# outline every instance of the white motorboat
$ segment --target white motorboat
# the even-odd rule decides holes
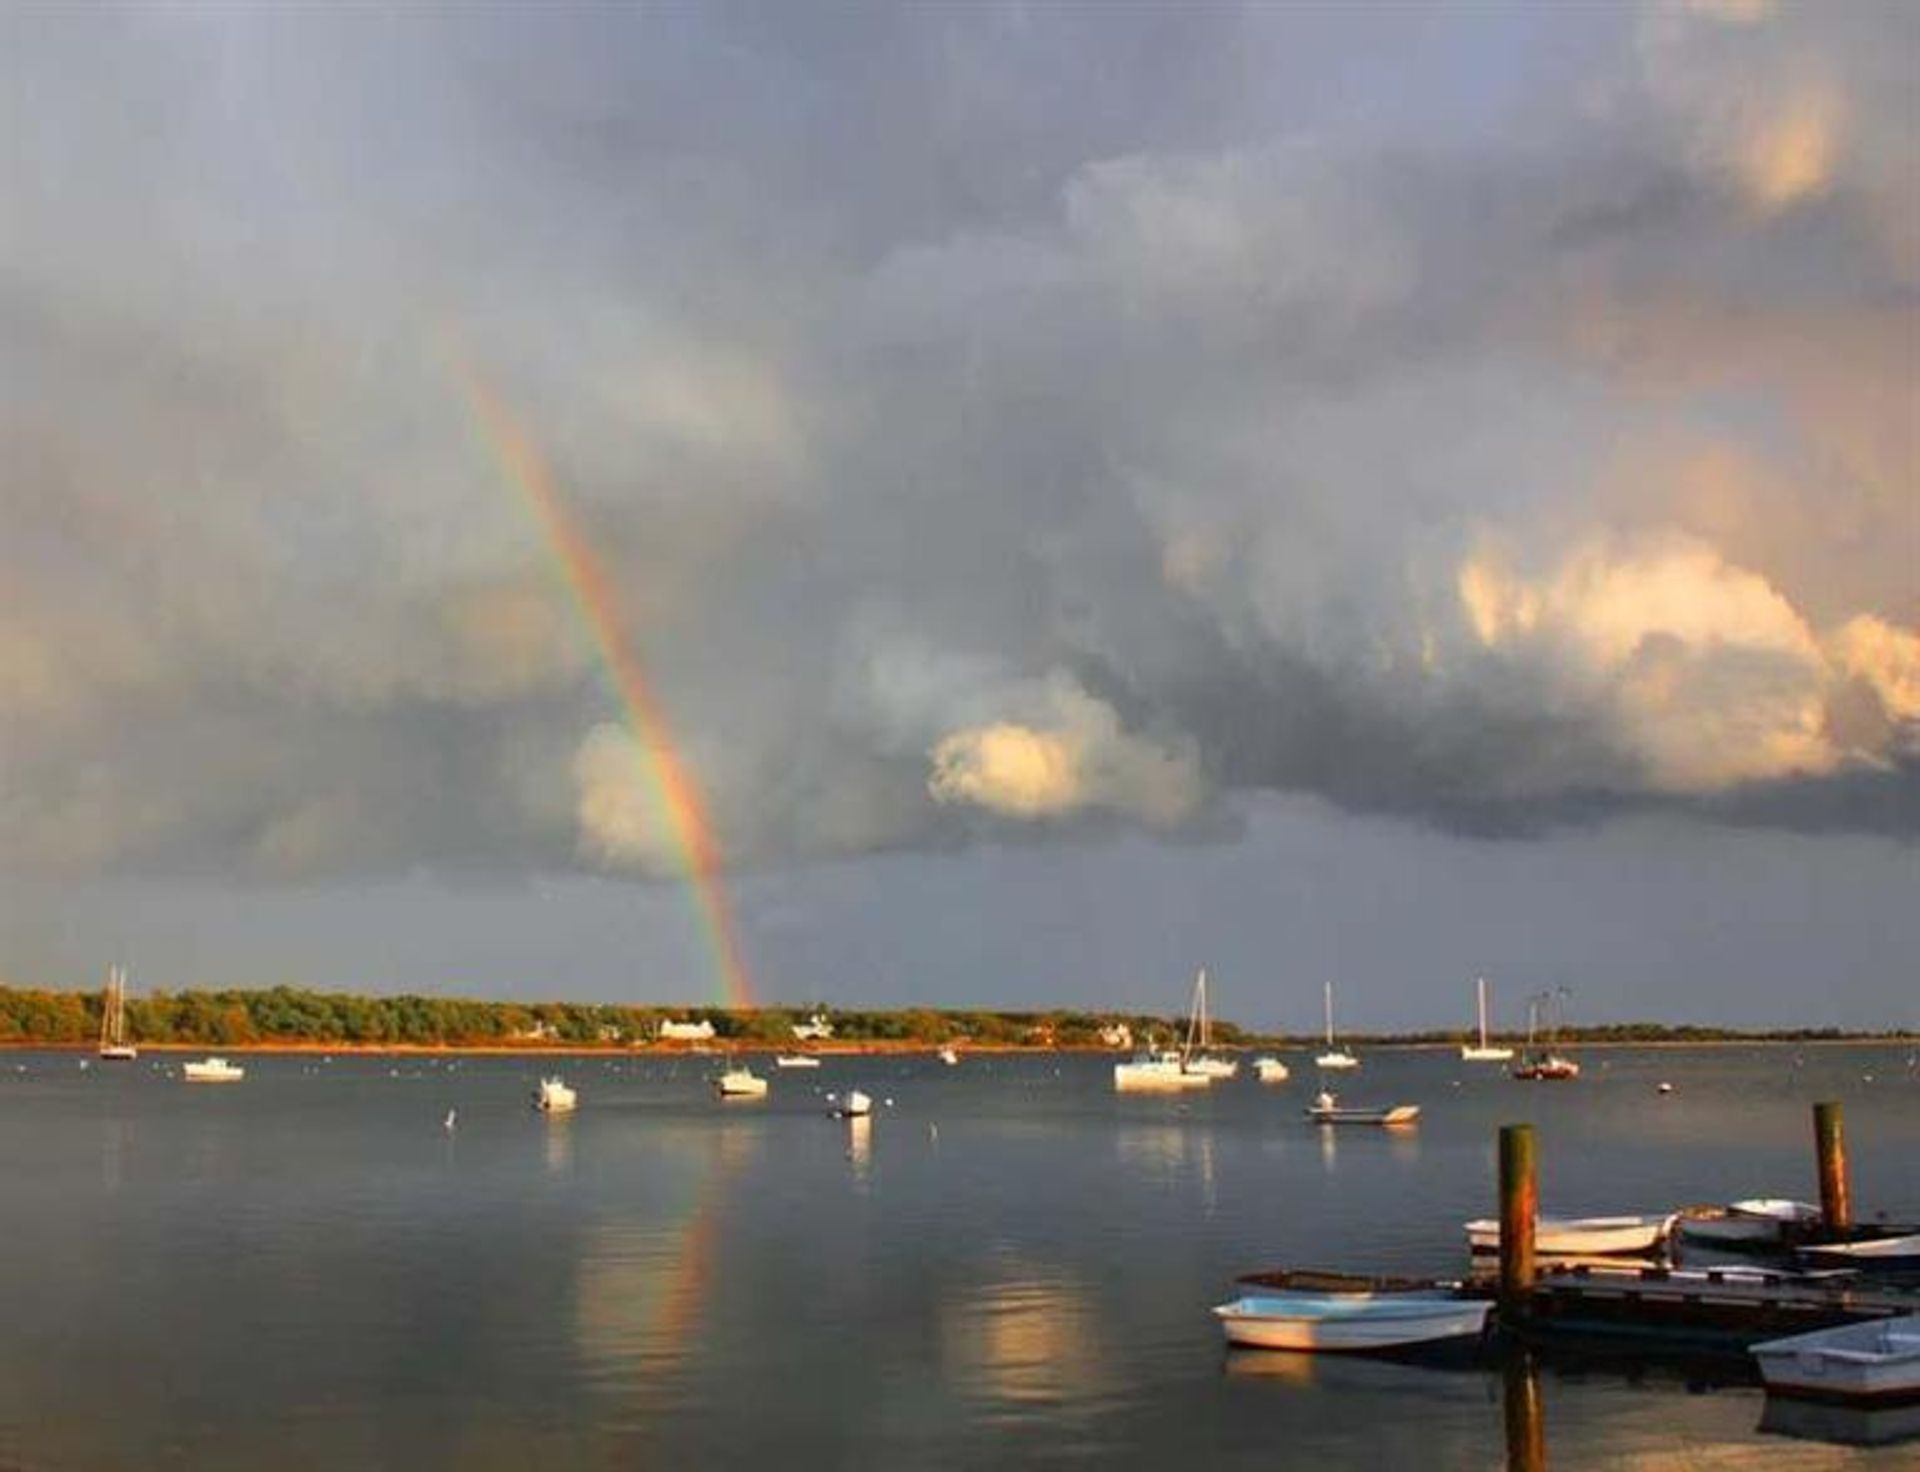
[[[1176,1050],[1164,1049],[1145,1052],[1136,1056],[1132,1061],[1113,1065],[1114,1088],[1123,1092],[1173,1092],[1208,1087],[1213,1081],[1211,1075],[1189,1071],[1184,1065],[1182,1054]]]
[[[814,1069],[821,1067],[821,1060],[816,1056],[805,1054],[781,1054],[774,1057],[775,1066],[780,1069]]]
[[[1252,1066],[1259,1082],[1268,1084],[1285,1082],[1290,1076],[1290,1070],[1284,1062],[1269,1055],[1265,1055],[1255,1059]]]
[[[1361,1352],[1394,1349],[1480,1335],[1493,1303],[1486,1299],[1462,1299],[1443,1289],[1432,1293],[1361,1294],[1294,1292],[1249,1295],[1213,1308],[1229,1343],[1243,1347],[1311,1352]]]
[[[1416,1121],[1421,1109],[1416,1105],[1400,1104],[1385,1106],[1342,1106],[1332,1092],[1323,1090],[1305,1111],[1306,1116],[1315,1123],[1328,1124],[1406,1125]]]
[[[1920,1313],[1817,1330],[1753,1345],[1751,1350],[1770,1393],[1794,1397],[1882,1405],[1920,1403]]]
[[[1316,1065],[1323,1070],[1349,1070],[1360,1066],[1360,1059],[1336,1044],[1333,1021],[1331,982],[1324,985],[1325,1036],[1326,1050],[1315,1058]]]
[[[1537,1217],[1535,1228],[1535,1252],[1540,1256],[1585,1257],[1648,1252],[1666,1238],[1676,1217],[1672,1215],[1620,1215],[1599,1217],[1575,1218]],[[1498,1219],[1478,1219],[1464,1224],[1472,1252],[1497,1252],[1502,1231]]]
[[[1683,1240],[1709,1246],[1733,1249],[1777,1246],[1800,1229],[1820,1220],[1819,1208],[1806,1203],[1787,1200],[1755,1199],[1718,1206],[1687,1207],[1679,1213],[1676,1228]]]
[[[940,1062],[948,1067],[957,1066],[960,1060],[956,1050],[951,1045],[940,1047],[936,1055]]]
[[[862,1119],[871,1115],[872,1101],[869,1095],[859,1089],[849,1090],[843,1100],[838,1103],[833,1113],[838,1117],[852,1119]]]
[[[97,1055],[103,1061],[131,1061],[138,1057],[138,1049],[127,1039],[125,1014],[126,996],[126,976],[124,968],[114,965],[109,970],[102,1012],[101,1030]]]
[[[533,1107],[540,1112],[554,1114],[571,1112],[576,1109],[578,1101],[577,1092],[556,1076],[541,1078],[532,1098]]]
[[[733,1065],[711,1080],[716,1094],[722,1098],[753,1098],[764,1097],[768,1092],[769,1086],[766,1080],[754,1074],[751,1069],[743,1065]]]
[[[1489,1043],[1487,1025],[1487,983],[1483,976],[1476,979],[1478,1022],[1478,1043],[1461,1046],[1459,1055],[1462,1061],[1491,1062],[1505,1062],[1513,1057],[1513,1048]]]
[[[182,1071],[183,1078],[189,1082],[216,1083],[237,1082],[245,1077],[245,1068],[233,1064],[223,1057],[212,1056],[202,1060],[184,1063]]]
[[[1920,1233],[1898,1234],[1858,1238],[1854,1240],[1810,1245],[1800,1249],[1800,1256],[1830,1266],[1849,1266],[1862,1269],[1898,1270],[1920,1270]]]
[[[1213,1079],[1229,1079],[1238,1075],[1239,1061],[1213,1055],[1206,992],[1207,974],[1203,967],[1197,974],[1189,1021],[1189,1027],[1182,1065],[1187,1072]]]

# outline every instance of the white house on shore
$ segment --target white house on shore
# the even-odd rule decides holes
[[[816,1012],[804,1023],[791,1024],[791,1030],[794,1038],[801,1041],[822,1041],[832,1038],[834,1028],[823,1012]]]
[[[659,1024],[657,1036],[660,1041],[711,1041],[715,1036],[715,1029],[710,1019],[696,1022],[682,1022],[663,1018]]]

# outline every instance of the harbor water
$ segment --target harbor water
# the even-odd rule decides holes
[[[1501,1371],[1226,1352],[1210,1313],[1242,1271],[1282,1265],[1457,1276],[1467,1266],[1461,1222],[1494,1211],[1496,1127],[1523,1119],[1537,1126],[1542,1210],[1560,1215],[1642,1212],[1748,1196],[1815,1196],[1809,1102],[1844,1101],[1857,1216],[1920,1220],[1920,1072],[1904,1046],[1585,1050],[1579,1082],[1525,1085],[1447,1052],[1374,1050],[1336,1085],[1345,1101],[1422,1105],[1414,1129],[1320,1128],[1301,1115],[1318,1084],[1308,1055],[1288,1053],[1292,1081],[1264,1087],[1245,1075],[1180,1097],[1115,1095],[1109,1056],[833,1057],[805,1072],[747,1060],[773,1084],[766,1099],[718,1102],[705,1085],[719,1058],[246,1055],[241,1083],[184,1084],[177,1054],[112,1064],[69,1053],[0,1053],[0,1210],[10,1276],[0,1331],[0,1467],[28,1472],[130,1469],[793,1467],[1487,1468],[1507,1464]],[[1659,1366],[1544,1371],[1538,1386],[1551,1467],[1914,1466],[1916,1447],[1833,1446],[1771,1416],[1758,1390]],[[546,1118],[528,1106],[540,1076],[557,1072],[580,1092],[577,1113]],[[870,1121],[830,1119],[831,1096],[858,1086],[876,1101]]]

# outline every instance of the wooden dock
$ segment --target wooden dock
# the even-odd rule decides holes
[[[1712,1269],[1580,1267],[1537,1274],[1515,1313],[1503,1316],[1503,1323],[1526,1338],[1570,1335],[1663,1343],[1673,1347],[1740,1348],[1765,1339],[1864,1320],[1920,1313],[1920,1291],[1848,1277],[1770,1276],[1736,1268]]]

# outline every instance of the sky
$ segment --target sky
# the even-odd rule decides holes
[[[1216,1013],[1262,1027],[1312,1027],[1325,981],[1356,1029],[1460,1025],[1483,973],[1514,1020],[1527,993],[1566,988],[1571,1019],[1920,1026],[1920,16],[1910,6],[1664,0],[1639,6],[883,5],[10,6],[0,30],[0,979],[79,988],[123,960],[140,986],[265,985],[636,1002],[724,1000],[736,962],[765,1003],[1181,1009],[1194,968],[1210,968]]]

